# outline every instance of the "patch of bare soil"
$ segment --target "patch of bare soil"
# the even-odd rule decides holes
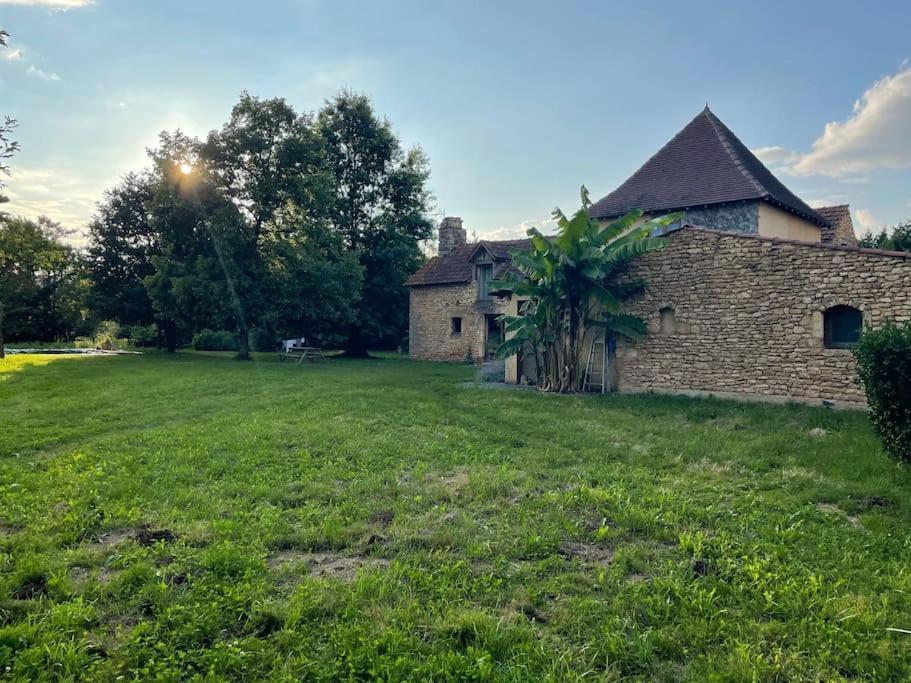
[[[888,509],[894,507],[895,503],[893,500],[887,497],[878,495],[872,495],[864,498],[861,502],[862,507],[867,510],[878,509]]]
[[[810,436],[819,439],[823,438],[827,435],[827,431],[823,428],[817,427],[812,429],[808,432]]]
[[[379,524],[384,528],[389,526],[393,520],[395,515],[394,510],[386,510],[384,511],[376,512],[370,515],[369,521],[373,524]]]
[[[47,578],[41,575],[29,579],[22,583],[13,593],[13,598],[19,600],[31,600],[47,594]]]
[[[363,567],[378,567],[385,568],[390,564],[387,559],[359,556],[346,556],[335,553],[324,552],[311,555],[308,571],[311,576],[322,578],[333,578],[341,580],[347,583],[353,582],[359,569]]]
[[[90,542],[84,545],[91,551],[105,551],[121,544],[129,540],[133,540],[141,546],[148,547],[160,542],[171,543],[178,539],[177,534],[168,529],[153,529],[145,527],[137,528],[120,528],[111,530],[98,535]]]
[[[560,545],[558,550],[559,554],[568,559],[578,559],[583,562],[602,564],[606,564],[612,561],[614,553],[613,549],[593,544],[580,542],[565,542]]]
[[[145,528],[138,531],[133,535],[133,539],[140,545],[146,547],[154,545],[159,542],[166,543],[173,543],[178,537],[175,533],[168,529],[161,529],[155,530]]]
[[[93,570],[87,567],[75,566],[68,569],[68,577],[78,586],[85,586],[91,579],[102,585],[110,582],[118,572],[106,566],[102,566],[98,568],[97,574],[93,577]]]
[[[349,583],[353,582],[359,569],[366,567],[370,568],[375,567],[384,568],[389,565],[389,560],[361,555],[354,555],[328,551],[318,552],[313,552],[294,550],[288,550],[274,553],[267,559],[267,565],[273,569],[280,569],[296,565],[306,565],[307,572],[310,576],[318,578],[334,578]]]
[[[458,470],[451,474],[446,476],[441,476],[437,479],[442,485],[452,493],[456,494],[469,485],[470,479],[468,473],[463,470]]]
[[[845,511],[836,505],[827,503],[818,503],[817,508],[822,512],[829,515],[833,515],[841,517],[849,522],[851,525],[856,527],[860,525],[858,518],[855,516],[850,515]]]

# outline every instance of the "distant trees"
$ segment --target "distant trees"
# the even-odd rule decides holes
[[[89,251],[93,284],[91,304],[102,316],[130,324],[156,323],[166,334],[169,348],[201,329],[228,329],[237,333],[239,358],[249,358],[253,330],[259,339],[306,335],[365,352],[369,345],[398,345],[407,328],[407,300],[403,282],[420,263],[418,241],[430,236],[426,159],[419,150],[403,153],[387,122],[378,121],[367,98],[343,93],[315,117],[297,114],[283,99],[262,100],[244,93],[224,125],[200,141],[178,132],[162,133],[148,169],[128,175],[105,195],[91,223]]]
[[[859,242],[860,246],[865,247],[897,251],[911,251],[911,219],[907,219],[889,229],[884,228],[878,233],[868,232]]]
[[[0,329],[0,359],[4,354],[4,337],[23,340],[54,341],[71,338],[87,331],[88,315],[84,302],[90,284],[85,261],[74,249],[61,243],[61,227],[45,217],[36,221],[2,215],[0,219]]]

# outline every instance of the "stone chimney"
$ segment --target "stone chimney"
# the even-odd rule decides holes
[[[439,228],[439,241],[438,252],[440,256],[447,256],[455,247],[467,244],[466,232],[462,225],[462,219],[459,217],[444,217],[441,222]]]

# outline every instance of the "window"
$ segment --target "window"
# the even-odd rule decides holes
[[[451,332],[452,336],[460,336],[462,331],[462,319],[459,317],[452,317],[451,320]]]
[[[863,319],[861,311],[853,307],[844,305],[837,305],[826,310],[823,315],[824,342],[825,348],[850,348],[858,341],[862,327]]]
[[[489,287],[489,283],[492,278],[492,264],[482,264],[477,267],[478,300],[486,300],[490,298]]]
[[[665,335],[675,334],[677,331],[677,325],[674,308],[669,307],[660,308],[659,314],[660,318],[659,327],[660,334]]]

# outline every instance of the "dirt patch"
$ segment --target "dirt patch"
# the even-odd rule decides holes
[[[852,525],[856,527],[860,525],[858,518],[849,514],[845,511],[836,505],[827,503],[818,503],[817,508],[822,512],[828,515],[838,516],[848,521]]]
[[[98,535],[85,545],[89,550],[96,551],[103,551],[117,546],[131,539],[135,530],[131,529],[114,529]]]
[[[28,578],[13,592],[13,598],[19,600],[31,600],[47,594],[47,579],[42,575]]]
[[[135,533],[132,537],[139,545],[146,547],[154,545],[159,542],[166,543],[172,543],[176,541],[178,537],[175,533],[168,529],[161,529],[157,530],[147,529],[141,529]]]
[[[861,506],[866,510],[879,509],[889,509],[895,506],[895,502],[891,499],[887,497],[878,495],[872,495],[864,498],[861,502]]]
[[[815,438],[820,439],[824,438],[827,434],[827,430],[822,428],[818,427],[812,429],[808,432],[811,437]]]
[[[443,486],[453,493],[457,493],[469,485],[470,479],[468,473],[463,470],[459,470],[447,476],[440,476],[438,480]]]
[[[78,587],[82,587],[93,581],[102,585],[109,583],[115,577],[118,572],[105,566],[99,567],[97,573],[93,575],[93,570],[87,567],[78,566],[72,567],[68,570],[68,576]]]
[[[299,564],[307,560],[312,554],[311,552],[292,549],[287,549],[272,553],[266,560],[267,566],[271,569],[276,569],[286,566]]]
[[[389,565],[389,561],[385,559],[360,556],[345,556],[333,553],[317,553],[310,557],[308,569],[310,576],[321,578],[332,578],[341,580],[347,583],[353,582],[358,572],[362,567],[377,568],[384,568]]]
[[[626,581],[633,584],[642,583],[649,580],[649,576],[645,574],[639,573],[633,573],[625,577]]]
[[[19,532],[25,528],[21,525],[4,523],[0,522],[0,536],[8,536]]]
[[[614,553],[613,549],[593,544],[578,542],[565,542],[560,545],[558,550],[559,554],[568,559],[578,559],[583,562],[602,564],[606,564],[612,561]]]
[[[395,514],[393,510],[386,510],[371,514],[369,520],[371,524],[379,524],[384,528],[388,527],[394,519]]]

